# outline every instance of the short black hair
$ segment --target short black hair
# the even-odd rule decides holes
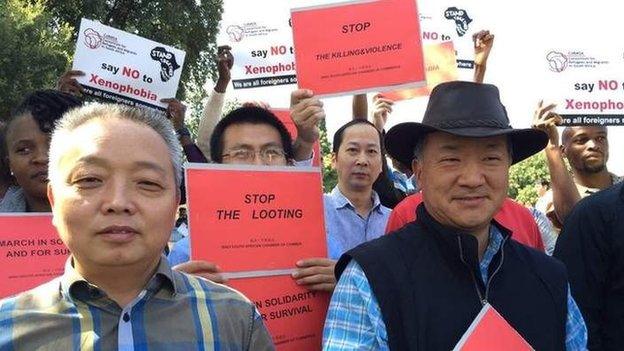
[[[576,130],[582,128],[589,127],[591,126],[569,126],[565,127],[561,135],[561,142],[564,146],[569,142],[572,137],[572,136]],[[594,126],[603,129],[607,134],[608,130],[606,126],[596,126]]]
[[[27,95],[24,99],[13,111],[6,127],[5,131],[8,133],[13,122],[20,116],[27,113],[30,113],[38,125],[41,132],[47,134],[51,133],[54,128],[55,123],[68,111],[74,108],[82,106],[82,101],[76,97],[70,94],[55,90],[47,89],[49,90],[37,90]]]
[[[13,180],[13,178],[10,174],[9,166],[7,162],[7,156],[8,158],[7,149],[5,138],[5,130],[7,126],[4,122],[0,121],[0,181],[6,185],[11,184]]]
[[[381,133],[375,126],[374,124],[366,120],[362,119],[356,119],[350,121],[339,128],[335,133],[333,137],[332,152],[337,153],[342,143],[345,130],[352,126],[362,124],[369,125],[374,128],[378,135],[379,139],[381,154],[383,158],[384,150],[383,137]]]
[[[228,127],[232,125],[243,124],[251,124],[258,125],[263,124],[268,125],[276,129],[280,135],[281,140],[285,154],[286,159],[290,160],[294,159],[293,142],[290,134],[282,122],[270,111],[264,108],[253,106],[248,106],[235,109],[230,112],[222,119],[217,124],[210,138],[210,155],[213,162],[218,163],[222,163],[222,157],[224,144],[223,135]]]

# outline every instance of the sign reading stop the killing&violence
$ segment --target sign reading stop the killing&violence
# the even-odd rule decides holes
[[[417,7],[415,0],[397,0],[369,1],[364,0],[292,9],[291,16],[299,87],[313,90],[317,96],[345,95],[377,91],[393,90],[420,87],[426,85],[420,30]]]

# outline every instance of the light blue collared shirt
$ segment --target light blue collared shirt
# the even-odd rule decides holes
[[[340,191],[337,185],[330,193],[324,195],[324,204],[325,222],[328,250],[328,257],[331,259],[337,259],[345,252],[365,242],[379,237],[385,233],[385,229],[391,210],[381,205],[378,194],[373,191],[373,205],[371,210],[366,218],[359,215],[356,211],[354,206]]]

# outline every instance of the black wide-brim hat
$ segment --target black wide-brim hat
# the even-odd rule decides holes
[[[545,132],[534,129],[513,129],[510,124],[505,107],[501,103],[498,89],[495,85],[460,81],[454,81],[440,84],[432,90],[422,123],[410,122],[402,123],[393,127],[387,132],[384,140],[386,149],[390,156],[409,167],[414,155],[414,149],[420,139],[428,133],[440,131],[458,136],[480,138],[508,135],[512,148],[512,165],[541,151],[547,145],[548,137]]]

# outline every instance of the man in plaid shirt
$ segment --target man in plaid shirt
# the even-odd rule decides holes
[[[182,152],[172,126],[163,116],[150,114],[146,111],[122,106],[93,104],[70,112],[64,116],[53,135],[50,148],[48,196],[53,210],[53,222],[71,254],[62,276],[34,289],[0,301],[0,350],[274,350],[272,341],[254,305],[239,293],[225,286],[172,270],[162,254],[175,222],[175,216],[180,197],[181,168]]]

